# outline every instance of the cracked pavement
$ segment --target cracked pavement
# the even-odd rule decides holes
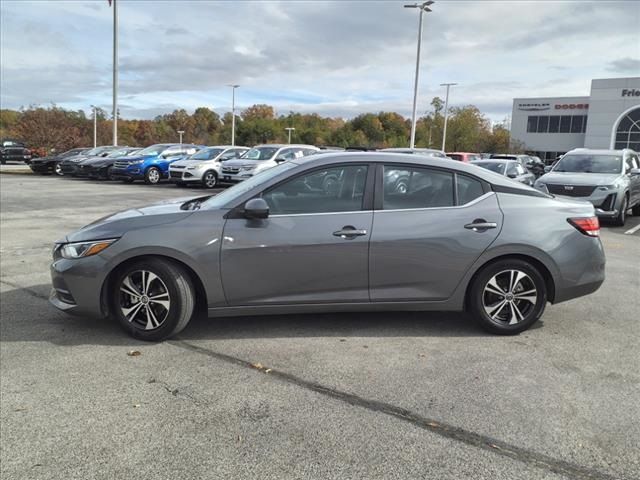
[[[640,220],[632,216],[625,229],[604,227],[602,235],[608,259],[606,284],[594,295],[547,308],[543,321],[517,337],[497,337],[485,334],[462,314],[381,313],[302,315],[216,319],[195,318],[178,339],[158,344],[141,343],[126,336],[113,321],[68,317],[48,305],[50,244],[60,236],[110,212],[203,190],[104,183],[25,175],[0,175],[1,212],[0,393],[0,477],[4,479],[219,478],[318,478],[559,479],[563,478],[632,479],[640,477],[640,330],[640,234],[623,235]]]

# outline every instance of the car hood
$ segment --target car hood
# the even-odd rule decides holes
[[[614,183],[622,175],[618,174],[579,173],[565,172],[551,172],[540,177],[538,181],[542,183],[569,185],[587,185],[591,186],[610,185]]]
[[[180,167],[197,166],[207,163],[219,163],[212,160],[177,160],[179,161],[172,162],[171,165]]]
[[[203,200],[210,197],[185,197],[167,200],[147,206],[133,209],[124,210],[101,218],[68,235],[56,243],[78,242],[111,238],[117,238],[129,231],[148,227],[180,221],[192,215],[195,209],[189,209],[190,201],[192,205],[195,200]]]
[[[159,156],[157,155],[148,155],[140,156],[142,155],[138,155],[134,156],[126,156],[117,158],[113,158],[112,160],[120,162],[125,162],[130,163],[133,161],[145,160],[155,158]]]

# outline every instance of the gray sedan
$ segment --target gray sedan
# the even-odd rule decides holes
[[[315,155],[285,162],[216,195],[173,201],[115,214],[92,223],[57,242],[53,251],[51,303],[60,309],[72,313],[115,317],[126,331],[139,339],[155,341],[170,337],[185,327],[197,308],[204,308],[210,316],[352,311],[408,310],[469,311],[485,329],[498,334],[515,334],[528,328],[541,317],[547,302],[557,303],[594,292],[603,283],[605,259],[592,204],[558,199],[475,166],[449,160],[412,155],[358,152]],[[398,190],[392,178],[407,178],[406,188]]]

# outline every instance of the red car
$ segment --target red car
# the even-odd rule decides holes
[[[468,163],[472,161],[482,160],[481,155],[477,153],[459,152],[452,152],[445,154],[451,159],[463,162]]]

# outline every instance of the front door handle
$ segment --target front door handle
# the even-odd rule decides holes
[[[358,236],[362,236],[367,235],[367,230],[363,229],[357,229],[354,227],[349,225],[345,226],[340,230],[333,232],[333,235],[340,237],[344,239],[352,239]]]
[[[472,230],[475,232],[483,232],[489,229],[497,228],[497,223],[493,222],[488,222],[483,219],[476,219],[471,223],[464,225],[464,228]]]

